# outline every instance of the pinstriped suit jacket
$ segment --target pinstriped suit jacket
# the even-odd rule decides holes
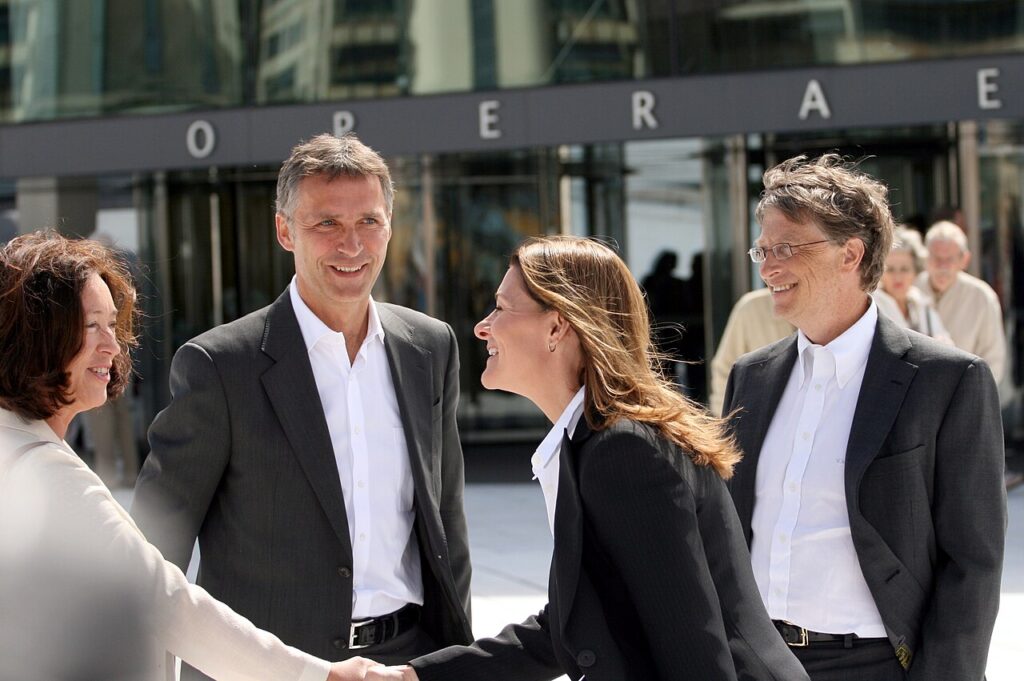
[[[138,480],[132,512],[145,534],[173,562],[184,568],[198,535],[201,553],[199,583],[216,597],[285,642],[324,659],[343,659],[352,653],[337,644],[349,631],[352,600],[352,552],[343,497],[330,438],[306,349],[287,291],[273,305],[194,338],[177,352],[171,370],[172,403],[156,417],[149,434],[152,449]],[[425,596],[423,624],[439,645],[468,642],[472,638],[469,618],[470,561],[463,507],[463,464],[455,417],[459,393],[459,366],[456,342],[448,325],[406,308],[378,303],[387,354],[409,450]]]
[[[722,479],[711,468],[695,466],[689,455],[648,426],[625,420],[596,433],[581,420],[571,440],[562,440],[548,606],[539,614],[504,630],[497,638],[477,641],[470,647],[453,647],[413,661],[421,681],[538,681],[566,674],[575,681],[585,675],[587,681],[806,681],[806,674],[768,619],[755,584],[740,524]]]

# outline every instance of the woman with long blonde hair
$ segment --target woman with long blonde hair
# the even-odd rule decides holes
[[[794,681],[808,678],[767,617],[753,577],[746,546],[725,482],[740,457],[722,422],[682,396],[658,374],[645,299],[624,262],[611,248],[595,240],[561,236],[529,239],[516,250],[496,295],[496,308],[476,326],[476,335],[486,343],[489,358],[481,379],[484,387],[517,393],[532,400],[555,425],[532,458],[533,470],[542,486],[554,542],[548,605],[541,613],[470,646],[449,648],[412,661],[410,667],[371,671],[366,679],[542,680],[562,675],[589,681],[728,681],[736,679]]]

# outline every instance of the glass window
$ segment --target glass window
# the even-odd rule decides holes
[[[720,72],[1011,53],[1024,51],[1024,0],[818,0],[802,2],[759,0],[458,0],[240,0],[206,3],[189,0],[149,0],[133,2],[0,2],[0,120],[17,122],[68,117],[242,106],[288,101],[308,102],[644,78]]]

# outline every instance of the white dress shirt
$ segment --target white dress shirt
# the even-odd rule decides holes
[[[585,388],[581,387],[569,403],[537,449],[531,459],[534,477],[540,483],[544,496],[550,528],[553,535],[560,464],[559,457],[564,432],[571,438],[582,415]]]
[[[757,463],[756,498],[752,520],[751,558],[756,582],[772,619],[785,620],[814,631],[839,634],[854,633],[862,637],[885,637],[882,620],[861,570],[851,536],[845,490],[845,458],[852,422],[878,317],[877,306],[872,302],[864,316],[827,346],[814,345],[802,332],[798,332],[798,357],[767,433]]]
[[[330,329],[301,300],[294,278],[290,287],[291,300],[306,346],[331,440],[343,492],[353,556],[353,620],[388,614],[410,603],[423,604],[423,590],[419,551],[413,527],[415,519],[413,483],[407,445],[384,343],[384,334],[374,302],[370,299],[367,335],[353,363],[349,361],[344,334]]]

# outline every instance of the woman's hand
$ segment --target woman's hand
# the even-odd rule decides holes
[[[359,657],[355,657],[344,661],[333,663],[326,681],[361,681],[365,678],[366,672],[370,669],[374,667],[382,668],[375,661],[365,658]]]
[[[412,667],[406,665],[393,667],[376,666],[369,670],[364,678],[367,681],[419,681],[418,676]]]

